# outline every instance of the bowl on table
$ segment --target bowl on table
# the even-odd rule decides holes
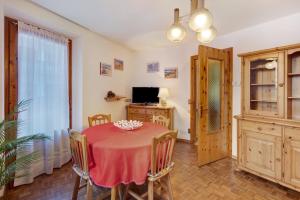
[[[114,125],[115,126],[123,130],[127,130],[128,131],[137,129],[143,126],[143,122],[135,120],[119,120],[121,121],[117,121],[113,123]]]

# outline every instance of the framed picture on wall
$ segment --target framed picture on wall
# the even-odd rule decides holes
[[[147,66],[147,71],[148,73],[152,73],[159,72],[159,62],[151,62],[153,63],[148,63]]]
[[[114,69],[117,70],[123,71],[124,69],[124,62],[122,60],[118,59],[114,59]]]
[[[178,78],[178,68],[166,68],[165,67],[164,72],[165,79],[174,79]]]
[[[100,63],[100,75],[107,76],[112,76],[112,69],[111,65],[103,63]]]

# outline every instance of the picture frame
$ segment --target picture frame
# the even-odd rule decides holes
[[[112,69],[111,65],[104,63],[100,63],[100,75],[105,76],[110,76],[111,78],[112,74]]]
[[[151,62],[153,63],[148,63],[147,66],[147,71],[148,73],[152,73],[159,72],[159,62]]]
[[[164,75],[165,79],[177,79],[178,77],[178,68],[176,67],[172,67],[174,68],[165,68],[164,71]]]
[[[114,69],[117,70],[123,71],[124,69],[124,61],[119,59],[114,59]]]

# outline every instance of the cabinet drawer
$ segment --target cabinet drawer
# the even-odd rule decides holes
[[[167,116],[168,112],[169,111],[164,110],[152,109],[147,109],[146,112],[146,114],[153,115],[160,115]]]
[[[129,110],[128,108],[128,113],[133,114],[145,114],[145,109],[131,108]]]
[[[288,140],[295,140],[300,141],[300,128],[285,128],[285,139]]]
[[[145,115],[141,114],[128,114],[128,120],[132,120],[145,121]]]
[[[242,123],[242,129],[244,130],[248,130],[260,133],[273,135],[277,136],[281,136],[282,131],[282,127],[277,125],[269,124],[260,123],[244,121]]]

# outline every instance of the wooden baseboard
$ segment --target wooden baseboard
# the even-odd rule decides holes
[[[179,142],[191,144],[191,141],[189,140],[178,138],[177,137],[177,142]]]

